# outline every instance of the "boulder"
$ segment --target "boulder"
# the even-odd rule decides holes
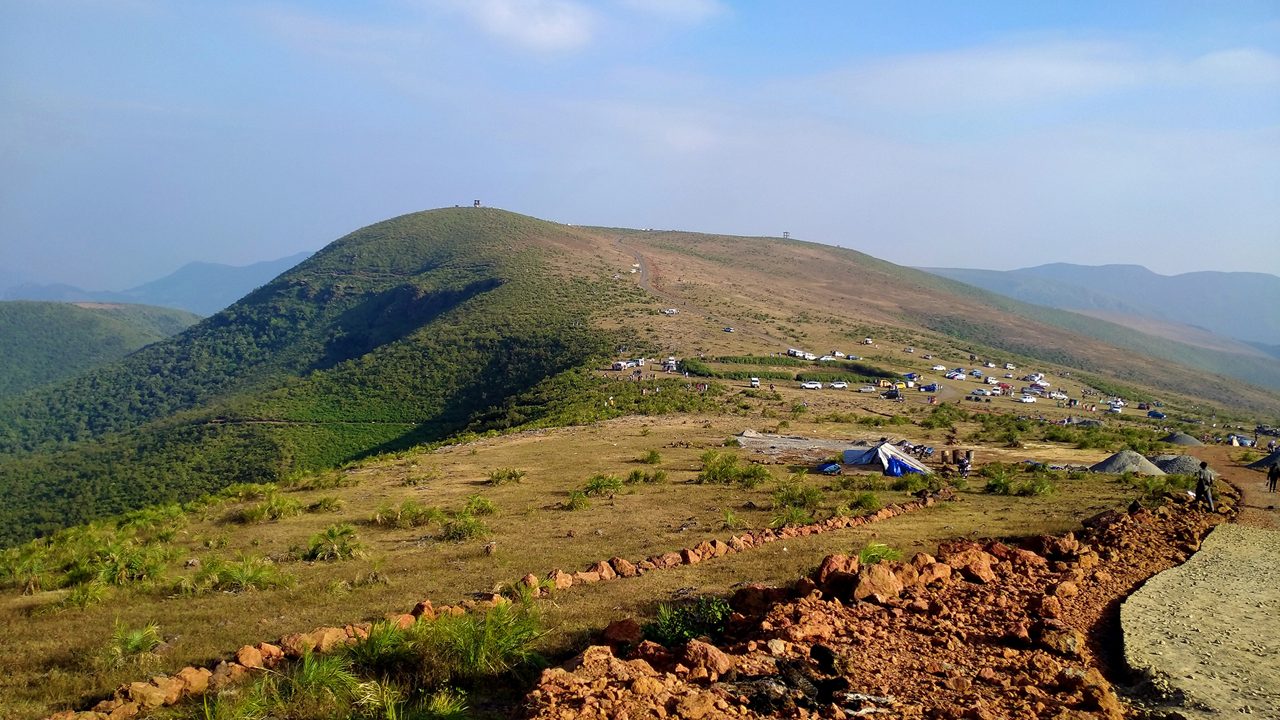
[[[553,584],[555,589],[566,589],[572,586],[574,581],[572,576],[559,569],[555,569],[550,572],[547,577]]]
[[[423,618],[430,620],[435,619],[435,609],[430,599],[424,599],[415,605],[411,613],[416,618]]]
[[[600,581],[608,581],[617,578],[617,574],[609,563],[605,561],[600,561],[593,564],[587,568],[587,572],[592,572],[598,575]]]
[[[335,627],[323,627],[315,630],[311,634],[316,640],[316,649],[322,653],[328,653],[336,648],[350,643],[350,639],[344,629]]]
[[[164,690],[149,682],[133,682],[128,685],[127,695],[130,700],[136,703],[143,709],[153,709],[165,705],[166,694]]]
[[[751,584],[738,589],[730,599],[730,607],[748,617],[759,617],[764,615],[772,605],[786,598],[787,592],[780,588],[767,587],[760,584]]]
[[[706,677],[710,682],[714,682],[728,673],[734,668],[735,663],[733,658],[712,645],[696,640],[690,640],[684,649],[681,658],[683,664],[690,669],[691,676],[700,677]]]
[[[574,584],[590,584],[599,582],[602,579],[599,573],[591,571],[581,571],[573,573]]]
[[[851,596],[856,600],[864,600],[884,604],[899,597],[904,588],[903,584],[887,563],[878,563],[863,567],[857,572],[857,584]]]
[[[966,579],[982,584],[994,582],[996,577],[991,565],[998,561],[990,554],[975,548],[968,548],[948,555],[944,558],[945,562],[955,570],[959,571]]]
[[[210,680],[212,673],[207,669],[188,666],[179,671],[174,677],[181,679],[184,684],[186,694],[191,695],[197,695],[205,693],[208,689]]]
[[[937,562],[936,558],[926,553],[916,552],[909,561],[909,564],[914,567],[918,571],[922,571],[927,567]]]
[[[704,557],[695,549],[685,548],[680,551],[680,563],[686,565],[698,564]]]
[[[852,557],[838,554],[825,556],[812,578],[821,586],[826,585],[828,578],[834,573],[856,574],[859,569],[859,561],[856,555]]]
[[[1044,595],[1034,601],[1032,609],[1034,613],[1046,618],[1060,618],[1062,614],[1063,610],[1061,601],[1056,597],[1052,595]]]
[[[1079,589],[1075,582],[1068,580],[1060,583],[1050,588],[1050,593],[1062,599],[1069,599],[1079,594]]]
[[[218,664],[213,671],[207,684],[209,690],[215,692],[227,687],[237,684],[246,678],[249,671],[237,663],[223,661]]]
[[[1085,637],[1078,631],[1057,620],[1046,619],[1035,623],[1030,630],[1030,635],[1036,646],[1060,655],[1073,658],[1080,657],[1086,645]]]
[[[316,639],[308,633],[294,633],[282,637],[280,641],[280,645],[287,657],[294,658],[300,657],[308,652],[314,651],[316,647]]]
[[[258,648],[249,645],[245,645],[236,652],[236,660],[240,664],[249,669],[260,669],[265,667],[263,655]]]
[[[636,577],[639,573],[637,567],[626,559],[619,557],[614,557],[609,560],[609,563],[618,577],[629,578]]]
[[[934,562],[919,570],[918,583],[923,586],[943,586],[950,582],[952,574],[952,568],[949,564]]]
[[[639,644],[643,639],[643,631],[638,622],[631,618],[612,621],[605,629],[602,634],[603,639],[610,645],[622,645],[629,646]]]
[[[716,539],[708,543],[713,556],[716,557],[721,557],[733,551],[728,544],[720,540]]]
[[[159,689],[163,694],[163,704],[167,706],[176,704],[183,696],[186,687],[184,681],[179,678],[160,675],[152,678],[151,683]]]

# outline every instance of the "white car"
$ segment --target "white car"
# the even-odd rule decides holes
[[[1016,401],[1022,403],[1034,403],[1037,401],[1035,397],[1030,395],[1024,395],[1017,398],[1016,397]]]
[[[932,366],[931,370],[936,371],[947,371],[947,367],[941,364]]]
[[[1013,379],[1014,375],[1011,373],[1006,373],[1004,376],[1005,379]]]
[[[830,383],[829,387],[833,389],[845,389],[848,387],[848,383],[844,381],[836,381]]]
[[[987,396],[992,395],[990,391],[984,388],[979,388],[971,391],[970,395],[981,396]]]
[[[801,383],[800,387],[803,389],[821,389],[822,383],[818,381],[806,381]]]
[[[878,388],[872,385],[865,385],[861,387],[857,390],[861,393],[874,393],[878,392]]]

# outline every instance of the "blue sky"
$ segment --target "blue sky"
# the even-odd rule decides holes
[[[321,247],[353,229],[398,214],[473,200],[563,222],[791,236],[854,248],[902,264],[1006,269],[1048,262],[1139,263],[1166,274],[1199,270],[1252,270],[1280,274],[1280,6],[1273,2],[732,2],[720,0],[387,0],[380,2],[207,2],[143,0],[0,0],[0,286],[21,279],[117,290],[156,277],[192,260],[245,264]]]

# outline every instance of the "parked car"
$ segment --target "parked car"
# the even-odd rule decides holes
[[[878,391],[876,387],[872,385],[865,385],[861,387],[857,390],[861,393],[874,393]]]
[[[1155,410],[1151,410],[1146,414],[1149,418],[1161,420],[1167,417],[1165,413]]]
[[[829,387],[833,389],[845,389],[848,387],[848,383],[844,381],[836,381],[830,383]]]
[[[981,396],[987,396],[992,395],[990,391],[984,388],[978,388],[971,391],[970,395]]]
[[[822,383],[818,381],[806,381],[801,383],[800,387],[803,389],[821,389]]]
[[[723,328],[723,331],[727,333],[732,333],[736,332],[734,328],[732,327],[727,326]]]
[[[1011,373],[1006,373],[1005,375],[1004,373],[1004,378],[1009,379],[1013,379],[1014,375]]]
[[[923,385],[918,388],[920,392],[934,393],[938,392],[940,386],[936,383],[930,383],[932,384]]]
[[[1030,395],[1023,395],[1015,399],[1017,402],[1024,403],[1034,403],[1037,401],[1035,397]]]
[[[759,388],[761,385],[761,380],[757,377],[751,377],[749,380],[750,387],[755,388]]]
[[[936,371],[947,371],[947,366],[939,364],[932,366],[931,370]]]

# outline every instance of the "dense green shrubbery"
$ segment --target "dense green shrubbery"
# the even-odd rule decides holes
[[[731,611],[729,604],[724,599],[704,596],[691,602],[677,605],[663,604],[659,606],[656,618],[643,626],[644,636],[648,639],[668,647],[677,647],[695,638],[704,637],[715,639],[722,637]]]
[[[742,465],[738,456],[732,453],[713,450],[707,450],[701,457],[703,468],[693,481],[699,484],[736,484],[749,489],[757,487],[766,481],[772,479],[772,475],[766,467],[756,464]]]
[[[885,561],[894,561],[899,560],[903,557],[901,552],[882,543],[872,543],[865,546],[858,554],[860,564],[865,565],[869,565]]]

